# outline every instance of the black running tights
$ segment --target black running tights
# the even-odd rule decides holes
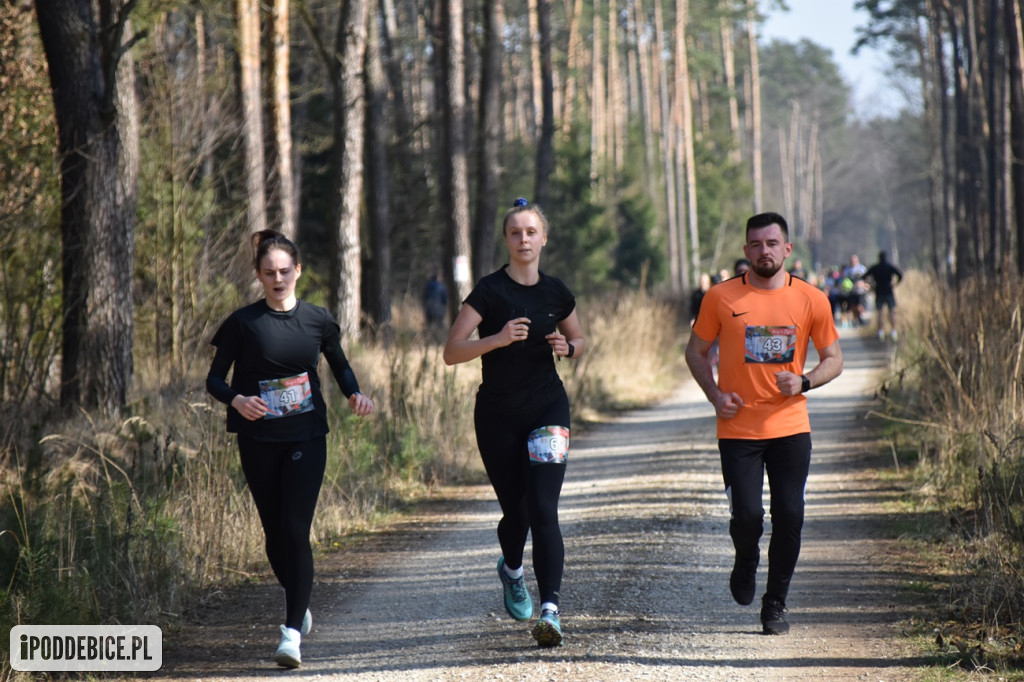
[[[275,576],[285,591],[286,603],[285,626],[299,630],[310,601],[314,573],[310,536],[312,521],[326,465],[326,441],[324,437],[301,443],[278,443],[258,441],[239,434],[238,444],[243,471],[258,512],[264,532],[266,553]]]
[[[513,413],[476,407],[475,412],[476,437],[482,460],[503,514],[497,529],[499,543],[507,566],[514,569],[522,566],[527,533],[532,531],[533,549],[533,565],[542,602],[559,603],[559,594],[564,565],[564,546],[558,520],[558,503],[567,463],[531,463],[527,444],[529,433],[542,426],[561,426],[569,429],[569,403],[564,394],[551,404],[525,413]]]
[[[786,437],[763,440],[721,439],[719,443],[724,483],[730,503],[731,518],[729,528],[738,559],[747,559],[759,556],[758,543],[763,531],[763,485],[766,472],[770,488],[771,536],[768,553],[769,560],[766,596],[785,602],[800,551],[805,505],[805,492],[811,456],[811,438],[809,432]]]

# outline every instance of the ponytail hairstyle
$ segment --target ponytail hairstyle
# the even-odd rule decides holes
[[[251,237],[254,256],[253,263],[255,270],[259,272],[261,260],[271,249],[278,249],[284,251],[290,255],[295,266],[300,266],[301,262],[299,251],[293,242],[280,232],[270,229],[255,232]]]
[[[503,218],[502,225],[502,232],[505,234],[509,219],[514,215],[523,212],[532,212],[537,216],[546,235],[549,229],[549,224],[547,218],[539,205],[530,203],[527,199],[521,197],[514,200],[512,207],[508,209]]]

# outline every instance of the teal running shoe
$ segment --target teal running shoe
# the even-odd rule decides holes
[[[540,618],[532,630],[532,635],[540,647],[554,647],[558,646],[562,643],[563,637],[560,623],[559,612],[548,609],[544,609]]]
[[[503,586],[503,600],[505,608],[509,615],[520,622],[530,619],[533,614],[533,603],[525,584],[524,576],[517,579],[510,578],[504,570],[504,557],[500,557],[497,566],[497,571]]]

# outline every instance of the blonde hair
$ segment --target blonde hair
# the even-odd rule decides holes
[[[510,218],[514,215],[525,212],[533,212],[538,218],[546,235],[549,230],[549,224],[546,216],[539,205],[530,203],[524,198],[517,198],[512,207],[507,210],[503,218],[502,225],[502,233],[506,234],[507,224]]]

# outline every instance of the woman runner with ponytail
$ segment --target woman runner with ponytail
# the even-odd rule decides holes
[[[223,322],[211,341],[217,349],[206,380],[207,391],[227,407],[227,431],[236,434],[242,468],[259,514],[266,541],[266,552],[274,574],[286,593],[285,623],[280,626],[281,640],[273,658],[282,667],[295,668],[301,664],[300,638],[309,632],[313,620],[308,609],[313,581],[313,560],[309,537],[315,508],[326,465],[327,411],[317,370],[322,352],[353,413],[364,417],[374,410],[372,399],[360,393],[356,378],[341,348],[339,326],[327,309],[296,299],[295,287],[302,271],[298,248],[281,233],[266,229],[253,235],[254,269],[265,294],[263,299],[235,311]],[[226,379],[233,365],[231,383]]]
[[[515,620],[526,621],[533,617],[533,603],[524,580],[523,559],[528,532],[533,537],[533,566],[540,594],[541,616],[530,631],[540,646],[558,646],[563,640],[559,610],[559,596],[564,564],[564,547],[558,519],[558,502],[565,474],[569,445],[569,400],[555,367],[555,358],[579,359],[586,345],[571,291],[560,281],[539,270],[540,255],[548,237],[548,223],[540,207],[518,198],[503,219],[503,234],[510,261],[495,272],[482,278],[465,300],[450,330],[444,350],[444,360],[448,366],[482,357],[482,383],[477,394],[474,418],[479,452],[503,513],[496,532],[502,552],[497,564],[505,609]],[[475,329],[479,338],[471,338]]]

